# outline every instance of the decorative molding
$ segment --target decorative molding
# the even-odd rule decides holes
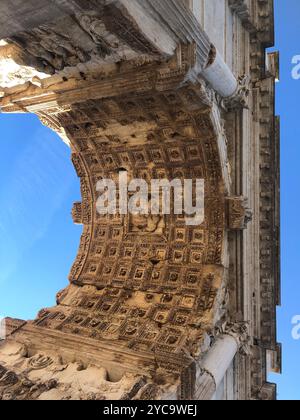
[[[75,203],[74,203],[72,211],[72,216],[74,224],[79,224],[77,225],[83,224],[82,206],[82,204],[81,202],[77,202]]]
[[[226,200],[228,208],[227,207],[228,217],[228,228],[234,230],[242,230],[246,229],[249,222],[251,221],[253,216],[252,211],[248,207],[248,199],[244,197],[228,197]]]
[[[249,0],[229,0],[229,5],[234,12],[238,15],[246,29],[253,35],[258,37],[259,40],[267,46],[271,46],[274,41],[274,13],[273,0],[261,0],[257,1]]]

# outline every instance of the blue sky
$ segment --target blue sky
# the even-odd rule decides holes
[[[74,225],[70,215],[72,203],[80,199],[79,184],[70,160],[70,151],[56,135],[39,123],[37,117],[30,115],[0,115],[1,151],[0,164],[0,315],[32,319],[40,308],[54,305],[56,292],[67,285],[67,277],[78,248],[81,227]],[[278,398],[300,400],[300,365],[299,361],[300,341],[292,340],[291,329],[291,321],[294,316],[300,314],[300,228],[299,217],[300,199],[298,195],[300,182],[300,114],[299,110],[300,96],[300,80],[293,80],[291,76],[293,56],[300,55],[300,0],[275,0],[276,8],[276,48],[280,50],[281,58],[281,80],[277,87],[277,112],[281,117],[281,132],[282,233],[282,308],[278,310],[278,340],[283,343],[283,373],[282,377],[271,375],[270,379],[278,383]]]
[[[0,115],[0,128],[2,152],[0,156],[0,272],[0,314],[25,319],[33,318],[41,307],[53,306],[56,292],[67,285],[67,276],[77,251],[81,228],[73,224],[70,214],[73,202],[80,198],[79,183],[70,160],[70,150],[52,131],[42,126],[37,117],[32,115]]]

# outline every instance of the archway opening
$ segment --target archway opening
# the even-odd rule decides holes
[[[80,185],[70,159],[70,150],[53,131],[43,126],[35,115],[25,114],[0,114],[0,129],[2,141],[2,152],[0,156],[0,281],[1,292],[0,297],[0,315],[23,319],[34,319],[40,308],[54,305],[56,292],[68,284],[68,273],[77,252],[82,227],[74,225],[71,215],[71,204],[80,198]]]

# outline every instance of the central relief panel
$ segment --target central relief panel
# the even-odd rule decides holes
[[[58,306],[42,311],[35,322],[37,326],[101,340],[114,341],[120,346],[140,352],[151,352],[157,354],[181,354],[183,350],[197,357],[214,323],[224,273],[223,260],[225,227],[224,204],[224,188],[219,157],[217,134],[213,123],[211,108],[204,104],[192,85],[172,92],[133,95],[82,102],[73,105],[69,109],[53,110],[51,119],[58,126],[63,127],[71,145],[73,163],[81,180],[82,202],[74,204],[73,213],[74,221],[84,225],[79,252],[70,274],[70,286],[57,295]],[[172,209],[170,215],[102,215],[97,212],[96,205],[99,194],[96,190],[97,182],[105,178],[117,181],[121,172],[126,174],[129,179],[143,179],[150,185],[153,179],[170,180],[205,179],[205,218],[201,225],[187,225],[185,215],[174,215]]]

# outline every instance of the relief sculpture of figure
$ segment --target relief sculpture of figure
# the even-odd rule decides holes
[[[37,34],[41,39],[40,43],[43,48],[51,53],[55,54],[55,63],[59,69],[64,67],[65,64],[70,66],[78,64],[78,62],[86,62],[89,58],[87,53],[81,50],[79,47],[72,44],[67,37],[50,29],[46,28],[39,28],[35,30]]]
[[[104,24],[98,19],[91,16],[86,15],[82,15],[78,18],[81,26],[91,37],[98,46],[98,51],[101,57],[104,58],[108,55],[112,55],[112,50],[118,48],[118,44],[112,35],[108,33]]]
[[[147,234],[151,233],[152,234],[162,235],[164,232],[165,225],[164,218],[160,215],[140,215],[136,216],[132,216],[131,224],[132,228],[131,231],[134,232],[138,232],[146,235]]]

